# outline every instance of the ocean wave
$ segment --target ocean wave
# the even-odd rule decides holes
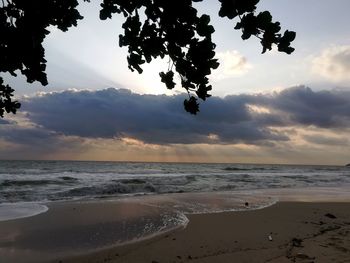
[[[223,169],[223,170],[228,171],[242,171],[253,170],[250,168],[245,168],[231,167],[226,167],[224,168]]]
[[[228,184],[228,185],[221,186],[217,188],[213,189],[216,191],[227,191],[237,189],[237,185]]]
[[[59,181],[53,180],[5,180],[0,183],[1,188],[2,187],[19,186],[35,186],[52,184],[59,183]]]
[[[248,183],[252,182],[261,181],[261,179],[260,179],[248,174],[236,174],[238,175],[230,176],[226,176],[226,180],[229,182],[233,182],[237,183],[241,182],[245,183],[249,182]]]
[[[73,177],[67,176],[62,176],[58,178],[61,179],[65,181],[78,181],[78,179]]]
[[[11,203],[8,203],[4,204],[0,204],[0,221],[4,221],[21,218],[33,216],[48,211],[48,207],[44,205],[40,204],[32,203],[17,203],[15,204]]]
[[[15,180],[7,179],[3,180],[0,184],[0,188],[11,187],[33,186],[40,186],[55,185],[68,184],[79,180],[76,178],[71,177],[67,176],[62,176],[57,178],[60,180],[48,179],[28,180],[19,180],[13,179]]]
[[[226,167],[221,170],[228,171],[268,171],[277,170],[277,168],[273,167],[249,167],[245,168],[241,167]]]
[[[207,192],[222,191],[232,191],[253,189],[282,188],[322,186],[350,185],[350,172],[343,167],[323,166],[313,166],[233,164],[185,164],[139,163],[85,162],[76,162],[0,161],[0,202],[56,200],[86,199],[140,195],[153,195],[171,193]]]
[[[4,202],[11,202],[30,201],[36,201],[42,197],[36,193],[33,193],[33,191],[21,190],[22,191],[15,190],[11,190],[13,191],[1,191],[0,194],[0,204]]]
[[[113,180],[113,181],[122,183],[123,184],[145,184],[147,183],[146,180],[141,179],[137,178],[131,178],[133,179],[129,179]]]
[[[126,183],[118,182],[111,184],[107,184],[95,186],[86,186],[74,188],[57,194],[57,195],[62,196],[84,197],[85,196],[106,196],[104,195],[111,196],[121,194],[125,194],[148,193],[153,193],[157,192],[157,188],[152,184],[148,182],[141,182],[137,180],[128,180]]]

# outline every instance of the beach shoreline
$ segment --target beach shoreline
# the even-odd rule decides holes
[[[269,207],[257,210],[189,215],[189,222],[186,228],[135,243],[75,257],[62,259],[62,262],[162,262],[291,262],[350,262],[350,203],[346,202],[280,202]]]
[[[41,247],[46,241],[42,239],[52,238],[60,246],[59,241],[67,237],[67,232],[71,237],[71,244],[87,241],[91,237],[91,233],[101,232],[101,239],[109,238],[103,231],[110,232],[113,228],[114,221],[113,202],[87,203],[63,203],[46,213],[25,219],[13,220],[0,223],[1,241],[0,255],[4,263],[9,262],[145,262],[155,263],[170,262],[350,262],[350,202],[290,202],[282,201],[271,206],[256,210],[202,214],[187,214],[189,221],[185,228],[181,228],[139,241],[123,245],[116,245],[107,247],[98,247],[99,237],[95,235],[95,240],[89,241],[96,245],[96,249],[87,248],[73,253],[65,253],[61,247],[61,252]],[[19,233],[9,230],[8,226],[23,230],[25,224],[35,235],[30,245],[32,249],[25,249],[27,239],[18,244],[11,243],[7,234],[8,247],[4,239],[4,226],[13,234],[13,240]],[[40,224],[48,224],[55,225],[51,233],[46,231],[44,236],[40,230]],[[18,246],[17,255],[10,253],[14,251],[10,244]],[[67,248],[70,244],[64,244]]]

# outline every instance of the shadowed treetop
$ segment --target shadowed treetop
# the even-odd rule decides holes
[[[142,73],[142,64],[149,63],[156,58],[166,58],[170,61],[168,67],[164,72],[160,72],[160,79],[168,89],[173,89],[176,84],[174,80],[175,72],[179,75],[182,87],[187,91],[188,97],[184,102],[185,110],[195,115],[199,110],[198,98],[205,100],[210,96],[209,92],[212,88],[207,77],[220,65],[215,57],[215,45],[212,41],[212,35],[215,30],[211,24],[209,15],[204,14],[199,16],[197,10],[192,6],[192,2],[201,2],[201,0],[179,0],[175,1],[163,0],[101,0],[100,20],[110,19],[115,14],[124,16],[125,20],[123,24],[124,33],[119,36],[119,46],[128,48],[128,54],[127,59],[130,70]],[[25,75],[28,83],[38,81],[43,85],[47,85],[45,51],[42,44],[44,39],[49,33],[47,26],[54,26],[63,31],[67,31],[70,26],[77,26],[77,21],[84,18],[77,11],[78,0],[1,0],[0,5],[0,72],[7,72],[14,76],[19,73]],[[253,36],[258,38],[262,46],[262,53],[272,49],[273,44],[277,45],[279,51],[289,54],[295,50],[290,45],[295,37],[295,32],[286,30],[282,35],[279,22],[273,22],[271,14],[267,11],[257,13],[256,8],[259,0],[218,0],[219,10],[219,16],[234,21],[232,27],[242,32],[242,39],[246,40]],[[20,106],[19,102],[12,99],[14,90],[3,82],[0,76],[0,117],[4,116],[5,111],[15,113]]]

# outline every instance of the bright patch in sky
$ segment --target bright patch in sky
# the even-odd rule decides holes
[[[323,77],[332,81],[337,82],[350,81],[350,44],[345,46],[333,46],[322,51],[322,53],[313,60],[313,69],[314,73],[318,74]]]
[[[219,60],[220,65],[218,69],[213,72],[213,78],[218,80],[222,79],[235,77],[237,76],[241,76],[248,72],[248,70],[252,68],[252,66],[248,63],[247,58],[242,55],[237,51],[235,50],[231,50],[233,51],[219,52],[216,55]]]

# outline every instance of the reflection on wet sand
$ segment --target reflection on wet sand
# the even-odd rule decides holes
[[[61,254],[78,254],[89,250],[93,251],[120,243],[130,242],[151,237],[157,234],[185,226],[188,221],[184,213],[203,213],[247,209],[244,205],[245,201],[249,201],[252,209],[268,205],[273,201],[269,198],[257,197],[249,195],[244,196],[235,194],[205,193],[196,194],[177,194],[157,196],[145,196],[112,200],[81,202],[66,202],[48,203],[49,211],[36,216],[0,222],[0,256],[4,259],[9,258],[8,262],[28,262],[32,258],[37,262],[38,254],[43,261],[55,258]]]

